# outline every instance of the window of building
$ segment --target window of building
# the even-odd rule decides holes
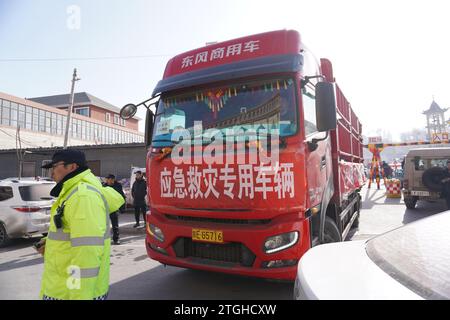
[[[32,108],[28,106],[26,106],[25,124],[25,128],[29,130],[32,130],[32,120],[33,122]]]
[[[114,124],[119,125],[119,115],[115,114],[114,115]]]
[[[17,127],[17,121],[18,109],[18,105],[15,103],[11,103],[10,120],[10,125],[14,127]]]
[[[51,133],[53,134],[57,134],[57,114],[55,113],[51,113]]]
[[[71,132],[71,134],[73,138],[77,138],[78,130],[78,121],[77,119],[73,119],[71,120],[72,124],[71,122],[69,129]]]
[[[20,127],[21,128],[25,128],[25,121],[26,115],[25,110],[25,106],[19,104],[18,107],[18,124]]]
[[[89,122],[87,124],[87,139],[89,140],[93,140],[93,124]]]
[[[3,100],[2,103],[2,110],[1,121],[2,125],[6,125],[9,126],[10,124],[10,102],[6,100]]]
[[[45,114],[45,132],[50,133],[51,133],[51,112],[46,111]]]
[[[106,117],[105,121],[109,123],[111,122],[111,114],[110,113],[106,113],[105,115]]]
[[[90,117],[90,108],[88,107],[81,107],[79,108],[75,108],[75,113],[83,116]]]
[[[84,140],[88,139],[87,138],[87,125],[85,121],[81,121],[81,138]]]
[[[39,131],[41,132],[45,132],[45,111],[43,110],[39,110]]]
[[[32,130],[34,131],[38,131],[39,129],[39,109],[35,108],[32,108],[32,119],[33,117],[32,124]]]
[[[63,130],[62,129],[62,116],[63,115],[57,114],[56,123],[57,133],[58,135],[62,135]]]

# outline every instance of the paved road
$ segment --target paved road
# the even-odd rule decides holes
[[[124,214],[120,216],[121,224],[121,233],[122,245],[112,247],[111,258],[111,284],[110,299],[117,299],[239,299],[291,299],[293,287],[292,283],[280,282],[177,268],[173,267],[165,267],[155,261],[148,259],[144,247],[144,229],[132,229],[133,214]],[[372,185],[371,190],[363,189],[363,203],[359,229],[354,229],[347,240],[367,239],[375,235],[383,233],[421,218],[446,210],[445,203],[418,203],[417,209],[413,210],[406,209],[401,199],[389,199],[384,196],[384,190],[375,190]],[[35,253],[31,246],[36,239],[17,239],[10,247],[0,249],[0,299],[34,299],[38,297],[42,268],[43,259]]]

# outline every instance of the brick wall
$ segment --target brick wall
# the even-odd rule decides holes
[[[117,113],[111,112],[107,110],[99,108],[95,106],[90,106],[90,108],[91,118],[104,122],[106,122],[106,113],[110,113],[110,118],[111,124],[114,124],[114,114],[120,115]],[[134,119],[130,119],[126,121],[126,128],[138,131],[138,120]]]

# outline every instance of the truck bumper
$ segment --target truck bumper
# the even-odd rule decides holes
[[[199,218],[195,218],[195,222],[188,219],[176,220],[171,216],[153,212],[147,215],[146,247],[149,257],[164,264],[187,268],[274,279],[287,280],[295,280],[298,260],[310,248],[309,221],[301,218],[300,213],[283,215],[262,223],[236,223],[237,220],[229,220],[223,219],[219,222],[211,222],[209,218],[199,222]],[[292,231],[299,231],[299,236],[296,244],[281,251],[268,254],[264,251],[264,243],[268,237],[287,233]],[[192,241],[192,232],[193,228],[222,231],[224,243],[216,243]],[[164,235],[163,243],[150,234],[149,223],[160,228]]]

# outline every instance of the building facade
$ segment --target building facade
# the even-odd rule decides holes
[[[69,148],[75,148],[84,152],[90,169],[97,176],[104,177],[110,174],[114,174],[118,180],[130,177],[132,167],[145,167],[146,153],[146,149],[143,143],[131,143],[129,144],[97,145],[90,145],[71,147]],[[20,177],[49,177],[49,169],[42,169],[41,166],[51,161],[52,156],[55,151],[62,148],[29,148],[19,162],[16,149],[0,150],[0,179],[15,177],[19,176],[20,162],[22,165]]]
[[[25,99],[20,98],[0,92],[0,149],[48,147],[62,146],[66,127],[68,103],[64,103],[65,99],[69,100],[69,95],[65,95]],[[72,116],[72,124],[69,133],[69,145],[94,145],[122,143],[140,143],[144,141],[144,134],[138,131],[138,123],[140,119],[136,117],[129,120],[121,120],[119,116],[120,109],[87,93],[80,93],[75,96],[74,112]],[[49,103],[44,104],[36,101]]]

